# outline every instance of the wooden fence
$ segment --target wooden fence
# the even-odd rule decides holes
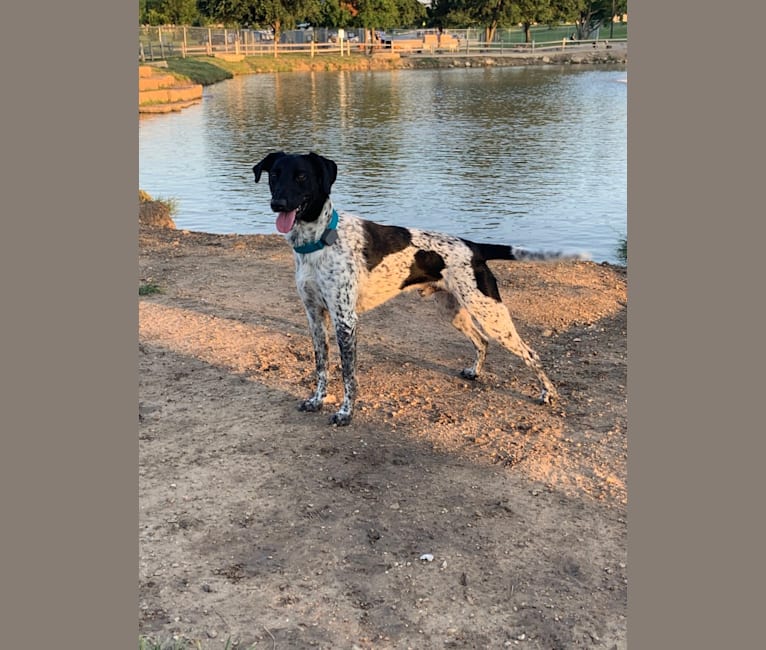
[[[627,38],[575,40],[570,37],[527,43],[514,40],[519,35],[508,30],[499,32],[494,41],[489,43],[482,40],[482,31],[473,29],[441,31],[433,30],[396,31],[388,34],[379,32],[371,36],[363,30],[351,30],[343,31],[323,29],[294,30],[283,33],[277,42],[267,30],[255,30],[174,26],[147,27],[142,25],[139,36],[139,60],[144,61],[162,60],[171,57],[206,56],[277,56],[281,53],[301,52],[315,56],[325,54],[347,55],[353,52],[393,52],[410,56],[430,56],[448,54],[507,56],[524,55],[536,52],[608,48],[617,43],[627,43]]]

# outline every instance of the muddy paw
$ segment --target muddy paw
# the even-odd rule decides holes
[[[301,402],[298,407],[300,411],[307,412],[316,412],[320,410],[322,406],[322,402],[314,398],[310,398]]]
[[[471,368],[464,368],[459,373],[462,378],[473,381],[478,378],[478,374]]]
[[[329,424],[339,426],[344,426],[348,425],[351,421],[351,414],[338,411],[332,415],[329,421]]]

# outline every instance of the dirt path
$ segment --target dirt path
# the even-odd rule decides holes
[[[202,648],[281,648],[626,648],[626,504],[627,410],[626,387],[626,276],[623,268],[584,262],[543,265],[497,262],[491,264],[520,333],[538,352],[562,399],[554,410],[534,404],[537,380],[516,358],[492,344],[484,377],[474,384],[460,378],[456,370],[472,362],[472,345],[446,323],[440,322],[431,300],[405,295],[360,318],[360,397],[353,425],[338,429],[326,425],[328,413],[300,414],[295,404],[311,390],[313,364],[305,317],[294,287],[292,253],[279,236],[224,236],[142,227],[140,234],[140,281],[158,283],[163,293],[140,298],[139,477],[140,521],[139,634],[156,639],[179,638],[199,641]],[[329,392],[341,397],[337,372]]]

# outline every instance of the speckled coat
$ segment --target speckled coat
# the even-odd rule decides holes
[[[482,369],[490,337],[518,356],[536,373],[541,385],[541,401],[550,403],[557,397],[556,390],[541,367],[538,356],[518,335],[507,309],[502,303],[495,278],[485,262],[490,259],[546,259],[562,257],[556,253],[529,252],[506,245],[480,244],[446,234],[378,224],[340,211],[332,243],[307,253],[295,252],[297,289],[306,310],[315,353],[317,384],[314,393],[299,406],[303,411],[318,411],[326,396],[328,376],[328,324],[332,324],[339,347],[344,384],[344,399],[330,422],[341,426],[350,422],[357,390],[356,373],[356,339],[358,314],[381,304],[403,291],[417,289],[424,295],[433,294],[443,314],[472,341],[476,351],[475,365],[460,372],[465,378],[475,379]],[[277,225],[294,249],[321,241],[327,235],[334,209],[329,193],[337,169],[333,161],[314,154],[302,155],[277,152],[268,156],[253,168],[258,183],[262,171],[268,171],[273,210],[279,213]]]

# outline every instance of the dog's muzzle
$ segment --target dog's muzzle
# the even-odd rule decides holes
[[[272,211],[277,212],[283,212],[287,211],[287,199],[272,199],[270,205]]]

